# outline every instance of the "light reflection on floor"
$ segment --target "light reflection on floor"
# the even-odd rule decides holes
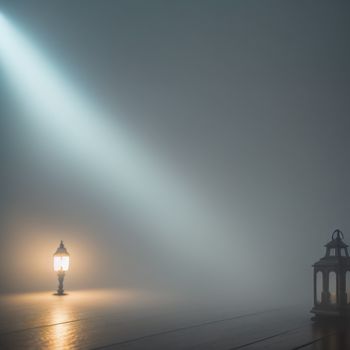
[[[0,317],[0,333],[1,337],[0,348],[28,347],[51,349],[67,349],[76,348],[86,336],[86,332],[93,333],[94,329],[91,325],[91,320],[97,319],[102,316],[108,319],[109,315],[114,318],[126,319],[129,313],[135,312],[137,308],[141,309],[151,307],[152,304],[161,302],[161,297],[144,291],[117,289],[107,289],[103,290],[95,290],[73,291],[63,296],[58,296],[50,292],[45,292],[5,295],[0,297],[1,312]],[[11,346],[6,343],[6,338],[11,339]]]
[[[10,294],[1,296],[1,301],[5,303],[14,303],[18,304],[20,303],[24,304],[29,303],[31,304],[44,301],[50,301],[65,300],[66,302],[81,303],[92,302],[96,303],[117,302],[123,300],[134,298],[137,296],[141,296],[144,294],[139,291],[122,289],[98,289],[94,290],[87,290],[71,291],[65,295],[61,296],[56,295],[52,292],[38,292],[18,294]]]
[[[75,319],[75,315],[73,309],[67,304],[63,298],[59,297],[57,303],[54,304],[48,313],[48,324],[54,324],[57,326],[47,328],[45,334],[46,339],[45,343],[50,342],[52,346],[56,349],[64,349],[69,347],[69,345],[75,342],[76,338],[73,325],[71,321]]]
[[[310,321],[309,307],[260,308],[256,305],[237,303],[233,299],[216,303],[212,298],[210,302],[197,299],[177,298],[173,295],[129,289],[96,290],[73,291],[63,297],[46,292],[0,296],[0,350],[32,349],[39,350],[93,349],[100,348],[132,350],[141,349],[163,350],[192,349],[220,349],[225,350],[246,344],[245,348],[253,350],[264,348],[272,350],[291,349],[303,344],[306,349],[333,350],[344,350],[350,348],[349,328],[347,324],[324,323],[318,324]]]

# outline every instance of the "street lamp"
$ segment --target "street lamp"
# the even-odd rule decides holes
[[[57,295],[64,295],[63,283],[65,275],[65,272],[68,271],[69,267],[69,254],[64,245],[62,239],[61,242],[59,246],[54,254],[54,258],[53,263],[54,267],[54,271],[57,272],[59,285],[58,284]]]

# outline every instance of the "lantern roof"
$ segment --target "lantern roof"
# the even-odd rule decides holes
[[[338,229],[334,231],[332,235],[332,240],[325,245],[325,247],[330,248],[346,248],[349,246],[343,241],[344,237],[343,232]]]
[[[323,257],[317,262],[312,266],[319,267],[340,267],[342,266],[348,268],[350,267],[350,258],[349,253],[347,247],[349,246],[343,241],[344,237],[343,233],[337,229],[332,234],[332,240],[325,245],[326,249],[326,253],[324,257]]]
[[[56,251],[54,255],[69,255],[69,254],[67,250],[64,245],[63,240],[61,240],[60,244]]]

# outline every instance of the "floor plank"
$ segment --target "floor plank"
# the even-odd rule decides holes
[[[341,350],[350,349],[349,333],[347,325],[333,323],[317,324],[310,321],[309,307],[277,308],[258,309],[246,305],[230,303],[226,305],[212,305],[180,300],[142,291],[120,290],[75,292],[61,299],[48,293],[0,297],[1,312],[0,319],[0,349],[6,349],[125,349],[129,350],[148,349],[234,350],[241,349],[253,350],[260,349],[280,350],[287,349],[304,349]]]

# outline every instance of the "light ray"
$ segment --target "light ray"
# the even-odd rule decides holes
[[[225,227],[223,221],[214,217],[205,204],[199,203],[191,188],[181,179],[167,170],[159,161],[128,133],[119,126],[115,120],[111,120],[101,108],[97,108],[81,94],[74,84],[64,77],[59,71],[10,21],[0,14],[0,54],[3,71],[9,85],[26,112],[27,122],[39,132],[50,135],[50,142],[68,157],[72,158],[78,163],[82,173],[89,178],[91,185],[120,198],[134,212],[140,215],[160,233],[155,239],[163,239],[163,244],[169,244],[169,250],[175,254],[184,253],[187,257],[219,260],[224,251],[232,251],[225,242],[220,242],[220,255],[214,247],[218,245],[220,232]]]

